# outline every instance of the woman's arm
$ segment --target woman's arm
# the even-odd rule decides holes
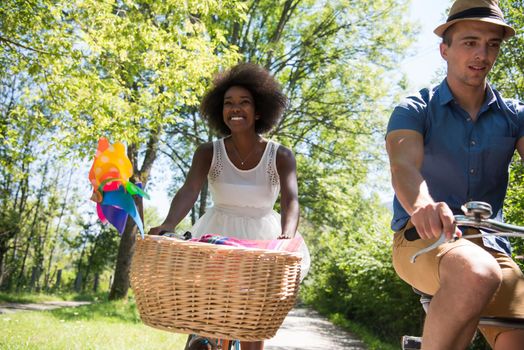
[[[298,226],[299,218],[299,213],[298,190],[296,168],[296,161],[292,151],[280,145],[277,151],[276,165],[279,176],[281,189],[281,221],[282,231],[279,239],[294,237]]]
[[[173,231],[178,224],[188,213],[193,206],[205,181],[210,168],[213,154],[213,143],[207,143],[199,146],[193,156],[192,164],[182,187],[178,190],[171,203],[169,212],[163,223],[159,226],[151,228],[149,232],[150,235],[157,235],[167,231]]]

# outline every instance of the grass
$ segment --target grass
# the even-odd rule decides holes
[[[47,301],[67,300],[62,297],[50,295],[42,294],[30,294],[26,293],[10,294],[0,292],[0,303],[35,303]]]
[[[73,308],[65,308],[48,311],[25,311],[0,315],[0,349],[19,350],[51,349],[55,350],[68,349],[120,349],[132,350],[163,349],[180,349],[184,347],[187,335],[177,334],[159,330],[143,325],[140,320],[134,303],[131,298],[129,301],[119,301],[111,302],[107,301],[95,302],[89,305]],[[19,295],[11,296],[4,294],[0,294],[0,301],[17,302],[34,302],[65,299],[41,295]]]
[[[70,301],[74,300],[77,301],[91,301],[93,302],[107,299],[107,293],[91,294],[64,293],[58,294],[30,293],[20,292],[22,293],[8,293],[0,292],[0,303],[10,302],[11,303],[36,303],[48,301],[61,301],[65,300]]]
[[[387,343],[377,338],[374,334],[364,327],[352,321],[345,319],[342,314],[335,313],[328,316],[329,319],[333,324],[337,325],[355,335],[364,342],[369,350],[398,350],[400,346],[400,338],[398,344],[392,345],[394,344]]]

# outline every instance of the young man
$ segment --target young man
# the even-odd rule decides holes
[[[463,239],[441,245],[438,249],[418,257],[415,263],[410,263],[410,257],[419,250],[435,242],[443,232],[447,237],[471,233],[472,228],[462,232],[453,225],[453,215],[461,213],[460,205],[472,200],[488,202],[493,207],[494,217],[500,218],[508,180],[508,167],[515,150],[524,157],[524,106],[517,101],[504,99],[487,82],[486,78],[496,60],[502,42],[516,34],[515,30],[507,25],[495,0],[457,0],[451,8],[447,22],[436,28],[434,33],[443,38],[440,48],[441,55],[447,63],[447,77],[441,84],[431,89],[423,89],[417,95],[409,97],[394,110],[388,125],[386,142],[395,194],[392,227],[395,232],[393,255],[393,263],[399,276],[414,287],[433,296],[423,331],[423,349],[465,349],[473,337],[480,316],[499,316],[524,318],[524,276],[510,256],[510,245],[506,238],[481,239],[474,241]],[[524,349],[524,330],[482,327],[481,331],[494,349]]]

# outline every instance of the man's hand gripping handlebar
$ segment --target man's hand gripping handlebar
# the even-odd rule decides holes
[[[507,224],[494,220],[490,219],[492,212],[492,208],[488,203],[476,201],[471,201],[463,205],[462,208],[464,215],[455,215],[455,225],[460,226],[464,226],[488,230],[490,232],[484,232],[477,234],[469,235],[460,237],[454,236],[451,240],[447,240],[445,235],[443,233],[436,242],[426,248],[422,249],[412,256],[411,262],[415,263],[417,257],[434,249],[444,243],[454,241],[460,238],[468,239],[489,236],[519,237],[524,238],[524,227]]]

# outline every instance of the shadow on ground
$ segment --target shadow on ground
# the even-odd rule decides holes
[[[323,350],[327,349],[334,350],[359,350],[366,349],[364,343],[348,332],[334,325],[315,311],[313,310],[299,307],[292,310],[288,315],[275,337],[265,342],[265,350]]]

